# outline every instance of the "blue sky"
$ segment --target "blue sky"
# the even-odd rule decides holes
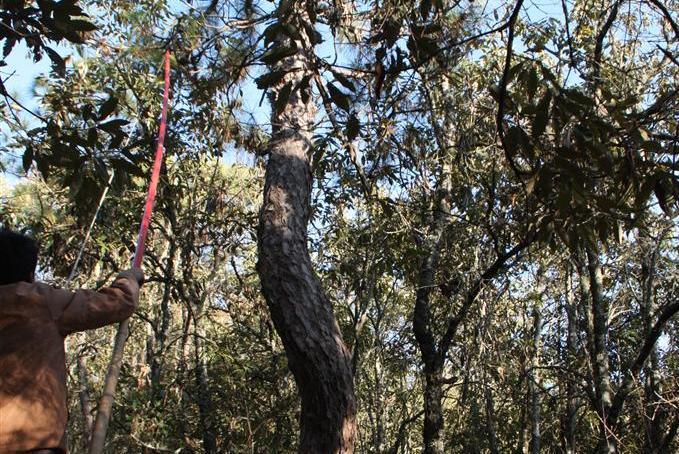
[[[35,79],[41,75],[50,71],[50,63],[47,57],[38,62],[34,62],[27,48],[23,42],[16,44],[9,56],[5,59],[7,66],[0,68],[0,75],[7,90],[11,95],[29,109],[36,110],[37,106],[36,101],[33,95],[33,88]],[[32,116],[15,107],[15,112],[20,119],[27,121],[30,126],[35,120]],[[4,144],[7,139],[5,135],[8,131],[6,125],[3,121],[0,125],[1,139],[1,144]],[[17,178],[10,173],[0,174],[0,178],[3,178],[11,184],[16,184]],[[63,54],[62,48],[59,53]]]
[[[7,66],[3,68],[3,79],[16,70],[14,75],[9,77],[5,82],[6,87],[14,94],[18,94],[22,101],[28,101],[32,95],[31,90],[34,79],[39,75],[48,71],[50,67],[48,60],[44,59],[36,63],[33,62],[28,50],[22,41],[15,46],[10,55],[6,58]]]
[[[5,59],[7,66],[3,67],[1,72],[5,86],[11,94],[27,107],[35,108],[36,106],[32,91],[35,79],[40,75],[48,73],[50,69],[50,60],[46,56],[41,60],[33,63],[33,59],[24,43],[21,42],[16,44],[9,56]],[[69,49],[61,47],[55,47],[62,57],[68,55]]]

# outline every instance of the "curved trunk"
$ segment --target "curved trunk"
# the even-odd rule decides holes
[[[351,357],[344,343],[330,303],[313,269],[307,246],[307,225],[309,220],[312,179],[310,162],[313,124],[316,109],[308,94],[308,87],[298,87],[304,76],[310,74],[310,66],[305,51],[301,51],[285,59],[276,67],[288,72],[275,91],[279,94],[285,86],[296,86],[284,104],[272,101],[272,136],[267,149],[268,158],[262,208],[260,214],[258,234],[258,273],[275,328],[282,340],[286,353],[289,367],[295,378],[301,400],[300,425],[301,429],[299,453],[353,453],[356,416]]]

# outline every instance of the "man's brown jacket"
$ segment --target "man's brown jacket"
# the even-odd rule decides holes
[[[55,448],[66,452],[65,433],[67,418],[66,374],[64,340],[71,333],[96,328],[126,319],[135,311],[138,302],[139,285],[133,271],[127,271],[120,274],[111,286],[98,291],[79,290],[72,292],[55,288],[43,283],[29,283],[23,282],[0,286],[0,453],[16,453],[39,449]]]

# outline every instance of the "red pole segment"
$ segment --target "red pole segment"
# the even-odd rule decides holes
[[[139,231],[135,253],[133,261],[133,267],[140,268],[142,263],[148,231],[155,199],[164,152],[164,139],[166,131],[167,109],[169,95],[170,79],[170,52],[168,49],[165,54],[164,66],[165,70],[164,89],[160,125],[154,162],[151,179],[147,195],[145,206]]]

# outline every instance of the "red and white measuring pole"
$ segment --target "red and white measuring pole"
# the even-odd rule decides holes
[[[124,346],[129,334],[129,319],[120,323],[116,336],[111,359],[104,384],[104,391],[99,404],[89,446],[89,454],[101,454],[104,448],[107,431],[110,420],[114,397],[122,363]],[[166,49],[164,61],[164,91],[160,125],[155,156],[152,173],[143,214],[139,231],[133,263],[133,267],[141,268],[145,247],[157,189],[164,152],[164,140],[166,129],[167,113],[170,85],[170,51]]]

